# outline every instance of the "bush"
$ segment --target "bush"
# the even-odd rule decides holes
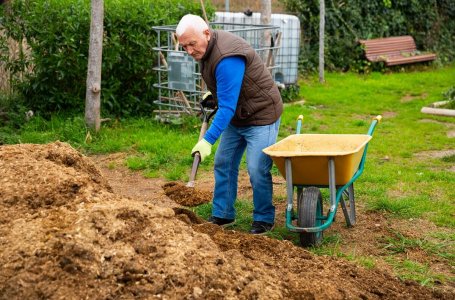
[[[0,28],[7,33],[0,41],[0,46],[6,45],[6,38],[10,37],[18,41],[26,40],[30,50],[12,60],[6,54],[0,57],[12,72],[12,80],[13,89],[24,96],[27,107],[42,115],[60,111],[79,113],[84,110],[85,100],[90,20],[90,0],[12,0],[0,13]],[[152,86],[156,79],[156,73],[152,69],[157,60],[155,51],[151,48],[156,47],[156,34],[151,26],[175,24],[186,13],[201,14],[200,1],[174,0],[104,0],[105,9],[102,72],[102,115],[123,116],[147,114],[151,113],[153,100],[157,98]],[[213,13],[213,9],[207,7],[209,13]]]
[[[439,61],[443,64],[455,60],[455,5],[453,0],[421,1],[395,0],[374,0],[370,1],[348,0],[327,0],[326,5],[325,60],[327,68],[331,70],[345,70],[352,68],[359,70],[364,70],[365,66],[358,43],[358,39],[367,39],[393,36],[410,35],[414,37],[418,49],[437,53]],[[303,40],[301,52],[303,67],[306,71],[318,68],[319,16],[319,0],[304,1],[296,0],[280,0],[286,5],[287,9],[299,15],[303,32]]]
[[[444,100],[451,101],[455,101],[455,85],[451,87],[448,90],[443,93],[444,99]]]
[[[19,96],[14,94],[6,95],[0,94],[0,128],[4,127],[8,127],[11,129],[15,129],[19,128],[31,117],[29,112],[27,115],[27,110],[23,103],[23,99]],[[1,138],[0,143],[1,145]]]
[[[292,102],[298,99],[300,99],[300,89],[299,85],[295,84],[296,85],[290,85],[286,86],[286,88],[280,90],[280,92],[282,99],[284,103]]]
[[[451,87],[448,90],[443,93],[443,100],[448,102],[444,107],[444,108],[451,109],[455,109],[455,85]]]

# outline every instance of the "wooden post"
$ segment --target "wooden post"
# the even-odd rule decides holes
[[[266,63],[266,67],[275,66],[275,62],[274,60],[276,55],[277,55],[279,47],[280,47],[282,33],[280,32],[278,32],[274,41],[274,47],[278,48],[276,49],[271,49],[269,52]]]
[[[100,128],[100,103],[101,81],[102,50],[103,38],[103,29],[104,9],[103,0],[91,0],[91,15],[90,38],[88,62],[88,66],[86,86],[85,120],[87,127],[92,130],[98,132]]]
[[[271,23],[271,0],[261,0],[261,9],[260,24],[263,25],[270,25]],[[265,30],[264,31],[261,44],[262,47],[266,48],[271,46],[271,32],[269,29]],[[263,51],[260,55],[264,62],[267,63],[267,51]],[[271,51],[273,50],[268,50]]]
[[[209,23],[206,12],[203,0],[200,0],[200,2],[203,14],[204,19],[207,24],[209,24]]]
[[[324,68],[325,63],[324,58],[324,47],[325,25],[325,0],[320,0],[320,16],[319,37],[319,81],[321,83],[325,83]]]
[[[210,27],[209,25],[209,21],[206,13],[205,6],[203,0],[200,0],[201,8],[203,13],[204,19],[208,26]],[[205,83],[201,75],[201,91],[204,91],[206,87]]]
[[[159,54],[161,62],[165,68],[166,69],[168,69],[168,65],[166,59],[160,50]]]

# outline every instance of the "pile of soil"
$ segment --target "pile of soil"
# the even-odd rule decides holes
[[[212,193],[210,192],[197,189],[194,187],[188,187],[182,183],[176,182],[167,182],[162,187],[166,195],[177,203],[183,206],[192,207],[200,205],[206,203],[210,202],[212,198]]]
[[[369,299],[387,298],[398,299],[416,299],[449,298],[453,296],[434,291],[409,281],[403,282],[382,271],[363,269],[343,260],[325,257],[317,257],[287,241],[280,241],[261,236],[254,236],[226,230],[205,222],[185,209],[154,206],[151,201],[137,200],[116,195],[91,161],[65,143],[56,142],[48,145],[17,145],[0,147],[0,169],[2,173],[0,188],[0,299],[69,299],[159,298],[174,299],[336,299],[354,298]]]

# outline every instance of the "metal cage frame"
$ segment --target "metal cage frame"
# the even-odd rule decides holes
[[[182,48],[178,43],[175,33],[176,25],[153,26],[152,28],[157,32],[157,46],[152,49],[158,53],[157,58],[157,64],[152,69],[158,72],[158,82],[152,85],[158,90],[158,99],[153,102],[156,106],[153,112],[159,120],[167,122],[185,115],[195,115],[200,113],[199,101],[207,90],[203,81],[199,68],[199,64],[190,56]],[[230,32],[239,36],[246,40],[261,57],[271,73],[273,78],[275,69],[279,67],[275,62],[275,58],[280,48],[280,44],[281,32],[279,26],[265,25],[249,25],[243,24],[214,22],[209,24],[210,29],[221,29]],[[265,42],[265,36],[270,37],[270,43]]]

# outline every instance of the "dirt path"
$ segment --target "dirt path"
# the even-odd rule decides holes
[[[110,157],[101,157],[88,159],[63,142],[44,145],[24,145],[0,146],[0,169],[2,173],[0,192],[0,299],[255,299],[451,299],[454,295],[446,291],[431,290],[409,281],[402,282],[383,270],[367,270],[345,260],[315,255],[288,242],[226,230],[204,222],[189,212],[178,208],[162,193],[162,181],[145,179],[118,166],[114,168]],[[211,188],[210,179],[202,179],[199,186]]]

